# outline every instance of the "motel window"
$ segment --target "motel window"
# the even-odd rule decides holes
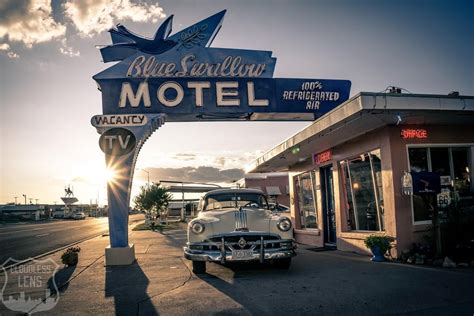
[[[447,220],[455,213],[454,208],[458,207],[458,211],[465,212],[470,212],[474,211],[474,188],[471,182],[470,166],[472,166],[471,147],[458,147],[439,146],[435,147],[412,147],[408,148],[410,170],[413,172],[428,171],[438,173],[441,177],[441,192],[448,195],[450,203],[449,207],[442,209],[440,215],[442,220]],[[413,197],[413,214],[414,222],[423,223],[431,221],[433,209],[428,202],[428,198],[415,194]]]
[[[381,164],[380,149],[375,151],[364,153],[356,157],[342,161],[340,163],[343,179],[343,187],[345,191],[348,226],[350,230],[367,231],[384,231],[384,216],[382,171]]]
[[[302,229],[311,228],[318,228],[317,221],[316,205],[315,190],[315,175],[314,171],[304,173],[296,177],[296,186],[298,201],[299,216],[300,222],[300,226]]]

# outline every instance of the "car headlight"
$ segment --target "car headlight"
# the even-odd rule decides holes
[[[286,232],[290,230],[292,226],[291,220],[287,218],[283,218],[278,222],[277,227],[280,231]]]
[[[192,232],[196,234],[201,234],[205,229],[205,225],[203,223],[199,222],[194,222],[191,227]]]

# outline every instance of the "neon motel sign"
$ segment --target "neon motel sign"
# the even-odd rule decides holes
[[[409,139],[427,139],[428,137],[428,131],[425,129],[421,129],[403,128],[405,129],[401,129],[400,135],[402,139],[408,140]]]
[[[337,106],[349,98],[351,82],[347,80],[273,78],[276,60],[271,51],[264,51],[210,47],[222,24],[225,10],[171,35],[173,15],[164,21],[157,31],[153,39],[146,38],[136,35],[120,24],[110,30],[112,44],[100,48],[103,62],[118,62],[94,76],[102,95],[102,114],[92,117],[91,122],[101,136],[99,143],[105,155],[107,165],[115,167],[121,174],[115,187],[108,183],[109,226],[111,247],[128,247],[128,230],[127,225],[131,183],[138,153],[148,137],[165,122],[253,120],[257,121],[314,120]]]
[[[332,160],[332,150],[326,150],[326,151],[319,153],[313,155],[313,162],[318,165],[329,161]]]

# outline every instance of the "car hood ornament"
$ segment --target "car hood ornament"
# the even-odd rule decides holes
[[[234,214],[235,218],[235,231],[248,231],[247,217],[247,213],[246,210],[241,207],[237,212],[236,210]]]

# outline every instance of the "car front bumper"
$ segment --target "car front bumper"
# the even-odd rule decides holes
[[[234,256],[235,250],[240,251],[239,247],[236,247],[234,242],[227,242],[223,236],[220,242],[202,242],[188,243],[183,249],[185,258],[194,261],[208,261],[225,263],[230,262],[255,261],[259,261],[263,263],[266,260],[270,260],[290,258],[296,255],[296,245],[293,240],[264,240],[263,237],[259,240],[246,243],[251,247],[247,251],[248,255],[243,258],[237,258]],[[280,246],[278,247],[267,248],[270,243],[273,247],[276,243]]]

